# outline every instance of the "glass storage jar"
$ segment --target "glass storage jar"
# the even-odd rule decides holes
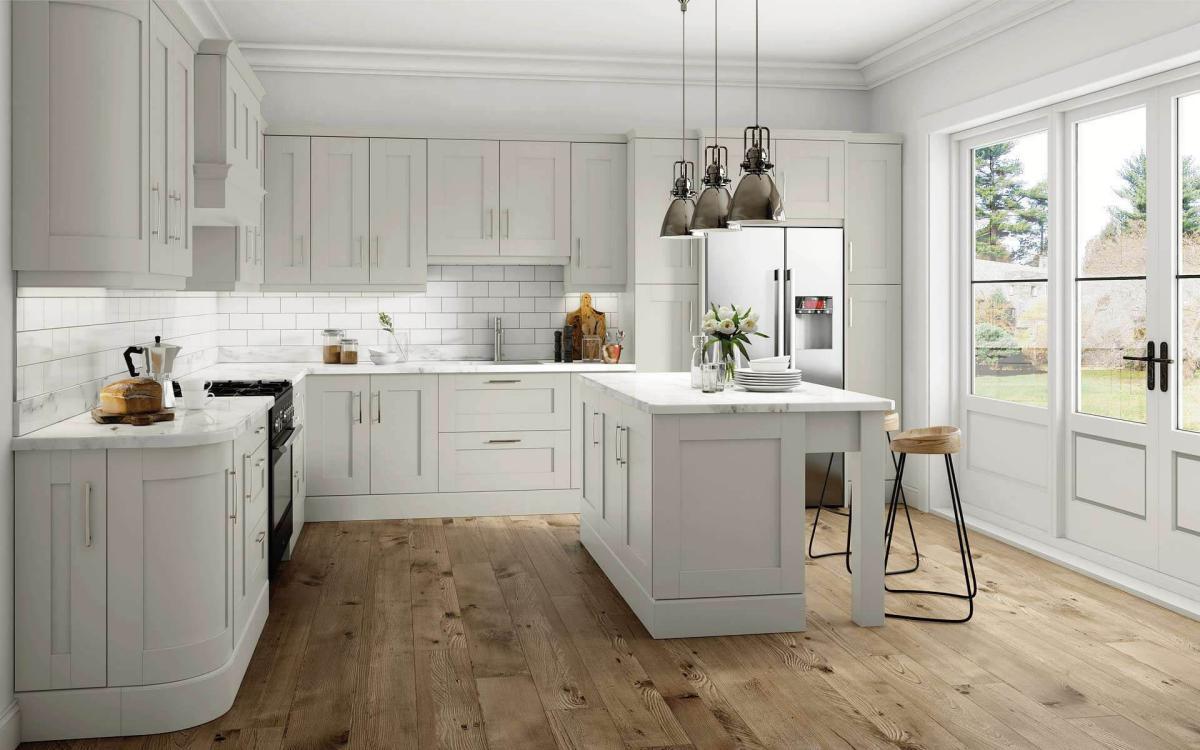
[[[705,335],[693,335],[692,340],[693,349],[690,367],[691,387],[697,389],[702,388],[701,377],[701,369],[706,359],[705,343],[708,337]]]
[[[358,340],[354,338],[342,338],[340,344],[340,363],[344,365],[351,364],[349,365],[358,364]]]
[[[341,361],[341,341],[345,332],[343,329],[328,328],[323,330],[322,335],[322,361],[326,364],[339,364]]]

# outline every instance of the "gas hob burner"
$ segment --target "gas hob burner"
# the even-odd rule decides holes
[[[211,391],[214,395],[220,397],[243,396],[269,396],[276,397],[292,388],[289,380],[225,380],[212,382]]]

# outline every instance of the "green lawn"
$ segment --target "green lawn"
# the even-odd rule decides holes
[[[1145,378],[1134,370],[1083,370],[1081,383],[1083,412],[1135,421],[1145,421]],[[976,375],[974,394],[984,397],[1040,406],[1046,405],[1047,373],[1029,373],[1014,375]],[[1200,379],[1193,379],[1184,386],[1184,429],[1200,432]]]

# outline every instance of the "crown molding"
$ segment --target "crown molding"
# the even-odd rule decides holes
[[[937,61],[959,51],[1067,4],[1073,0],[1041,0],[1030,5],[1015,5],[1003,0],[980,0],[961,11],[865,59],[856,66],[863,76],[865,88],[872,89]]]
[[[274,44],[247,42],[238,44],[250,64],[258,71],[452,78],[468,78],[659,84],[679,84],[679,61],[672,57],[614,57],[472,52],[453,50],[399,49]],[[760,64],[760,85],[769,88],[804,88],[865,89],[861,74],[853,64],[782,64],[765,61]],[[722,86],[754,86],[754,66],[752,60],[721,63],[720,82]],[[713,80],[702,75],[711,71],[711,60],[698,55],[689,60],[689,79],[698,83]]]
[[[678,61],[673,57],[617,57],[475,52],[443,49],[403,49],[238,42],[243,55],[255,71],[446,78],[460,78],[654,84],[678,84],[679,77]],[[1012,3],[1007,0],[978,0],[974,4],[855,64],[761,61],[758,81],[763,88],[870,90],[1062,6],[1074,0],[1040,0],[1030,3]],[[178,0],[205,38],[233,38],[211,0]],[[755,85],[753,61],[734,60],[721,63],[720,85],[748,87]],[[694,56],[689,63],[695,83],[710,83],[711,57]]]

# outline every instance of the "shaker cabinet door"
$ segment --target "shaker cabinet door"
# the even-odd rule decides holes
[[[845,154],[846,144],[842,141],[794,140],[776,141],[773,156],[776,166],[776,180],[784,205],[785,217],[790,220],[809,219],[842,219],[845,215]]]
[[[635,357],[639,371],[659,372],[684,371],[689,370],[691,355],[691,336],[698,331],[700,317],[697,285],[692,284],[637,284],[635,295]]]
[[[15,689],[21,691],[100,687],[107,683],[107,496],[105,451],[63,451],[20,451],[15,453],[15,599]]]
[[[428,239],[430,256],[494,256],[500,253],[500,145],[496,140],[428,140]]]
[[[847,284],[901,284],[901,146],[897,144],[869,144],[853,143],[847,145],[847,197],[845,225],[846,234]]]
[[[571,143],[571,229],[573,236],[570,262],[566,270],[566,284],[576,288],[587,288],[604,285],[625,286],[628,268],[627,185],[627,146],[622,144]]]
[[[565,257],[570,254],[571,226],[571,144],[564,142],[505,141],[500,143],[500,254],[515,256],[554,256]]]
[[[370,377],[370,405],[369,414],[371,435],[370,492],[380,494],[434,492],[438,491],[438,375],[384,375]]]
[[[309,137],[267,136],[266,141],[265,172],[266,189],[265,208],[265,253],[266,257],[265,280],[267,284],[306,284],[311,280],[309,271],[312,239],[310,232],[310,141]]]
[[[427,258],[426,197],[427,182],[426,157],[426,141],[418,139],[374,139],[370,139],[370,282],[375,283],[401,283],[424,284],[426,280]]]
[[[311,165],[312,241],[311,270],[312,278],[326,284],[365,283],[369,280],[367,244],[369,232],[369,140],[362,138],[314,137],[311,141]]]
[[[306,474],[309,494],[316,496],[369,494],[371,490],[371,427],[369,413],[370,376],[324,376],[308,378],[305,433],[306,441]]]
[[[635,279],[638,284],[697,284],[699,277],[699,257],[703,247],[703,239],[662,239],[659,235],[663,218],[671,199],[669,192],[672,185],[673,163],[681,159],[681,145],[679,139],[638,138],[634,141],[633,178],[634,201],[630,204],[634,213],[633,232],[633,249],[635,260]],[[686,143],[686,159],[697,162],[698,142],[689,139]]]

